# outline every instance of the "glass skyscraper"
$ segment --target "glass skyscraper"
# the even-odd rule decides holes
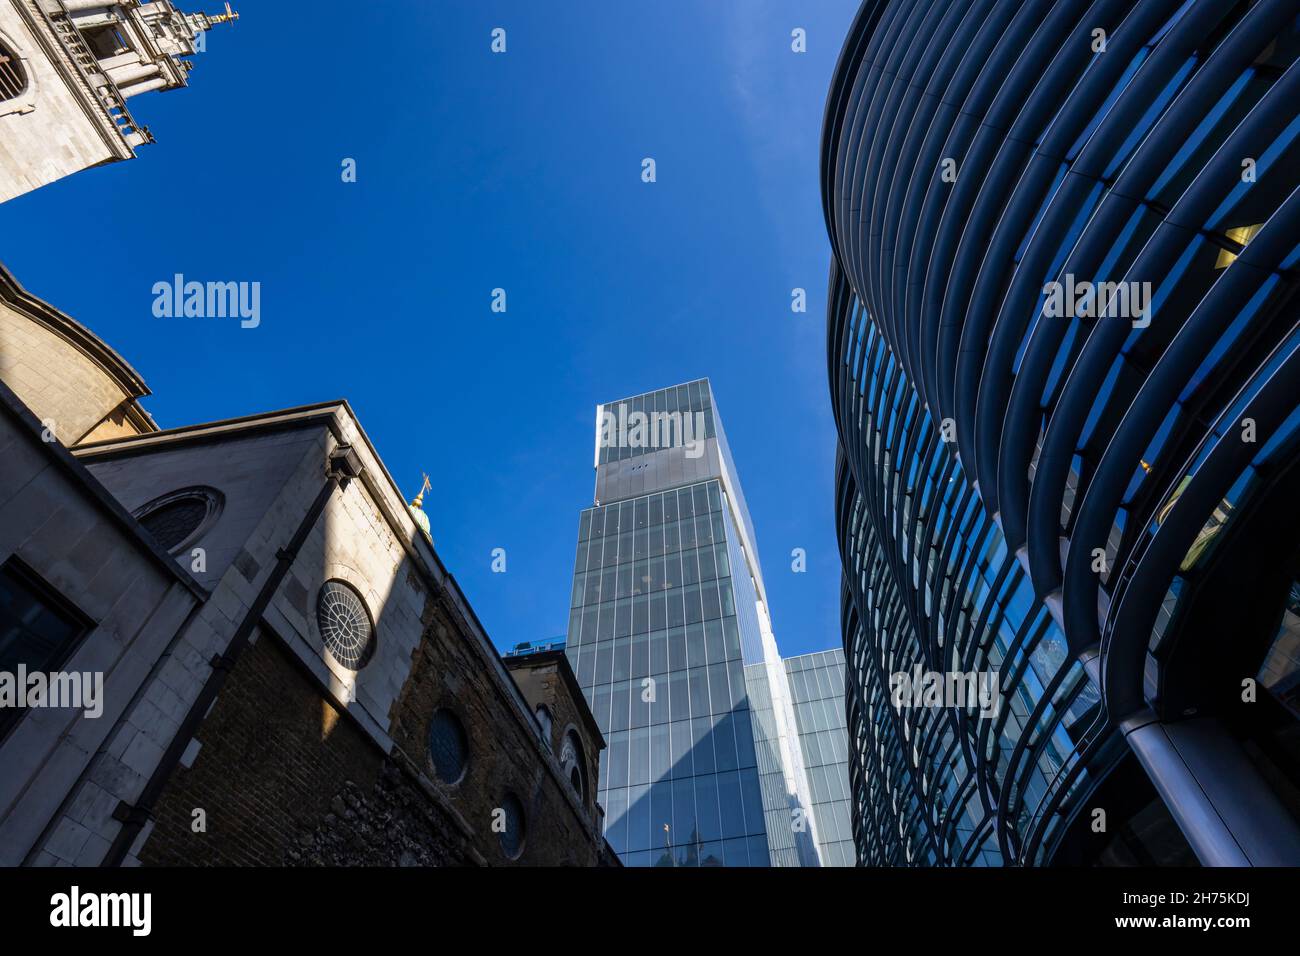
[[[854,866],[856,857],[852,834],[848,744],[845,708],[845,657],[840,647],[785,659],[784,664],[796,720],[806,777],[809,784],[813,813],[816,820],[819,853],[822,866]]]
[[[776,649],[752,527],[708,380],[700,380],[598,406],[596,423],[596,504],[581,513],[566,652],[609,746],[600,768],[599,799],[606,811],[606,837],[626,864],[637,866],[818,866],[817,830],[785,671]]]

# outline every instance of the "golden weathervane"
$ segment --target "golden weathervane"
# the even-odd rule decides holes
[[[226,2],[225,7],[226,13],[209,16],[209,20],[214,24],[227,22],[231,22],[240,18],[240,14],[232,9],[230,2]]]

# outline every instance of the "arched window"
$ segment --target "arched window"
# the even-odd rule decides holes
[[[576,793],[580,801],[585,800],[587,788],[587,769],[582,744],[577,735],[572,729],[565,734],[560,753],[560,762],[565,775]]]
[[[536,708],[535,715],[540,726],[543,742],[549,750],[552,747],[551,738],[553,723],[552,717],[548,708],[543,704],[539,704]]]
[[[0,42],[0,101],[16,98],[25,91],[28,82],[26,72],[20,59],[9,47]]]
[[[153,500],[136,511],[135,516],[140,523],[155,539],[162,548],[172,554],[177,554],[198,540],[214,524],[222,509],[224,497],[213,488],[197,486],[171,492]]]

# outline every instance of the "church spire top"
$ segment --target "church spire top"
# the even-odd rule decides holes
[[[208,15],[208,20],[214,25],[219,23],[232,22],[240,18],[240,14],[232,9],[230,2],[225,2],[225,14]]]
[[[425,492],[431,490],[431,484],[427,473],[422,473],[423,481],[420,490],[408,506],[408,510],[417,525],[432,544],[429,519],[423,509],[423,497]]]

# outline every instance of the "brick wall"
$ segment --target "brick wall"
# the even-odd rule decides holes
[[[157,804],[155,825],[137,855],[144,865],[594,865],[602,862],[603,839],[538,757],[526,727],[477,658],[474,646],[455,630],[440,610],[431,609],[427,628],[393,718],[394,752],[385,755],[372,737],[329,700],[318,683],[274,634],[265,633],[239,660],[195,738],[200,748],[190,767],[176,769]],[[429,718],[440,707],[451,706],[465,724],[472,751],[466,776],[451,787],[436,780],[426,745]],[[517,795],[526,809],[526,840],[519,860],[508,860],[491,825],[493,812],[508,791]],[[194,809],[206,811],[206,832],[193,832]]]
[[[598,814],[595,783],[598,779],[600,753],[604,748],[603,738],[593,720],[563,652],[558,651],[506,659],[506,665],[533,710],[544,704],[551,715],[552,724],[548,744],[557,758],[561,755],[564,736],[571,731],[576,734],[581,746],[585,769],[585,791],[582,802],[588,813]]]
[[[517,863],[528,865],[597,865],[604,845],[593,811],[594,803],[582,808],[556,770],[546,765],[556,759],[549,753],[539,754],[537,731],[498,690],[476,644],[462,636],[442,604],[433,604],[426,612],[426,627],[412,666],[411,675],[394,710],[392,735],[396,749],[403,753],[431,779],[436,780],[427,746],[428,725],[439,707],[449,707],[463,723],[471,746],[465,778],[451,787],[436,781],[435,786],[452,800],[473,831],[473,844],[491,866],[510,863],[490,825],[494,809],[500,807],[507,792],[517,795],[526,811],[526,841]]]
[[[331,798],[349,781],[365,790],[373,789],[383,757],[379,749],[323,697],[298,669],[273,635],[265,634],[241,656],[196,736],[200,749],[189,768],[177,767],[156,807],[156,826],[137,855],[145,865],[283,865],[304,830],[312,830],[330,810]],[[206,812],[206,832],[193,832],[194,809]]]
[[[275,635],[264,634],[240,659],[196,737],[200,749],[189,768],[177,768],[157,806],[155,827],[138,855],[144,865],[458,865],[480,863],[462,821],[399,760],[385,755],[371,738],[324,696]],[[206,810],[206,832],[194,832],[194,809]]]

